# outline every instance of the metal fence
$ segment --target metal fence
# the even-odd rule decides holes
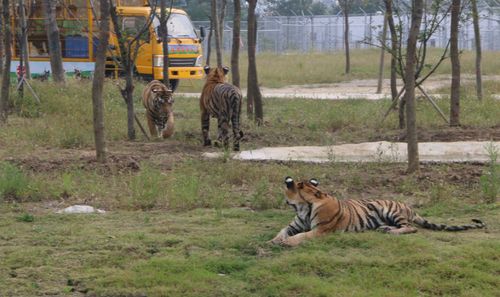
[[[344,18],[340,15],[329,15],[327,16],[271,16],[261,17],[258,21],[257,46],[257,52],[273,52],[278,54],[294,51],[304,52],[319,51],[332,51],[344,49]],[[383,14],[378,14],[349,16],[349,40],[351,48],[367,48],[374,47],[374,44],[379,44],[384,18]],[[500,50],[500,14],[481,13],[480,26],[483,50]],[[459,38],[459,45],[461,49],[470,50],[474,48],[474,34],[472,21],[468,20],[461,23]],[[430,47],[445,47],[449,40],[450,26],[450,16],[446,16],[440,27],[430,40]],[[226,21],[224,25],[223,42],[223,47],[226,52],[231,50],[232,36],[232,21]],[[241,22],[241,46],[246,51],[247,31],[247,22]],[[209,21],[194,22],[196,26],[203,26],[208,29]],[[408,28],[409,15],[403,17],[403,28]]]

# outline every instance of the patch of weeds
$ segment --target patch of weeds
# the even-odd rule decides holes
[[[16,221],[25,222],[32,222],[34,221],[34,217],[33,215],[28,213],[25,213],[21,215],[16,218],[18,220]]]
[[[137,209],[148,210],[154,208],[158,203],[160,198],[165,195],[164,189],[165,185],[165,178],[160,171],[149,166],[144,166],[138,175],[134,176],[131,181],[129,186],[132,192],[131,201],[132,207]]]
[[[488,153],[489,159],[488,166],[485,173],[480,177],[480,182],[483,195],[484,199],[487,203],[494,203],[497,199],[500,193],[500,165],[496,163],[498,159],[499,149],[493,143],[489,143],[486,147]]]
[[[240,258],[220,258],[213,261],[209,261],[205,266],[207,270],[219,274],[224,275],[244,271],[250,266],[250,262],[244,260]]]
[[[176,175],[175,179],[171,183],[171,187],[169,187],[169,205],[171,208],[182,209],[191,209],[195,207],[200,204],[199,197],[200,184],[199,177],[194,174],[184,173]]]
[[[64,173],[62,176],[61,187],[61,197],[67,198],[67,197],[71,196],[71,194],[73,190],[73,184],[74,184],[72,175],[68,173]]]
[[[447,201],[452,197],[452,194],[450,188],[445,185],[446,184],[440,183],[439,184],[433,185],[430,190],[430,203],[435,204]]]
[[[84,134],[87,134],[83,131],[79,131],[81,132],[80,134],[77,130],[72,132],[66,133],[60,138],[59,143],[60,147],[65,148],[76,148],[84,146],[86,143]]]
[[[30,95],[20,98],[19,96],[15,95],[13,100],[14,108],[19,116],[27,118],[37,118],[41,116],[40,108],[39,104],[35,101],[35,99]]]
[[[278,206],[278,200],[270,197],[267,190],[271,188],[268,180],[263,178],[258,183],[254,192],[251,197],[251,205],[255,208],[261,210],[269,209],[274,208]]]
[[[25,175],[20,169],[13,165],[9,163],[0,163],[0,198],[15,198],[23,195],[23,193],[27,191],[29,187],[29,183],[28,179]]]

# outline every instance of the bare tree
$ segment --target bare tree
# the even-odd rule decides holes
[[[217,0],[211,0],[211,17],[213,24],[215,37],[216,53],[217,61],[217,65],[218,67],[222,67],[222,58],[221,39],[219,17],[217,11]]]
[[[218,20],[219,24],[218,23],[219,29],[219,34],[221,45],[221,50],[224,38],[223,36],[224,34],[224,22],[226,10],[227,2],[227,0],[220,0],[219,16]]]
[[[384,16],[384,20],[383,29],[381,35],[381,50],[379,62],[379,73],[376,93],[378,94],[382,93],[383,77],[384,64],[385,50],[386,43],[387,27],[387,14],[386,12]]]
[[[7,122],[8,112],[9,97],[10,77],[11,55],[11,36],[10,15],[10,11],[9,0],[2,0],[3,10],[3,22],[2,26],[4,29],[4,56],[3,71],[0,98],[0,124]]]
[[[114,61],[125,74],[125,88],[120,88],[120,92],[127,105],[127,132],[129,140],[134,140],[136,136],[134,125],[134,120],[137,120],[135,115],[133,98],[134,84],[133,80],[135,63],[140,47],[145,43],[144,38],[147,34],[153,18],[151,16],[156,13],[156,6],[151,6],[151,15],[140,29],[132,36],[127,35],[122,32],[119,19],[116,8],[113,4],[114,0],[108,0],[110,4],[110,16],[116,36],[118,41],[120,58]]]
[[[206,59],[206,65],[210,65],[211,49],[211,42],[213,34],[213,21],[211,17],[212,16],[207,17],[209,18],[210,24],[209,31],[207,39]]]
[[[55,82],[64,83],[65,81],[65,77],[62,60],[62,53],[59,35],[59,31],[56,20],[56,6],[57,2],[49,0],[43,0],[45,15],[45,24],[47,32],[48,45],[52,75]]]
[[[438,61],[432,64],[427,61],[427,51],[429,42],[432,37],[437,31],[442,23],[446,18],[451,8],[446,0],[434,0],[429,10],[425,5],[422,9],[426,11],[426,17],[421,22],[423,25],[421,31],[417,37],[418,41],[418,47],[415,53],[415,77],[416,81],[415,85],[431,103],[445,121],[448,123],[448,119],[431,98],[425,92],[421,86],[422,83],[432,75],[447,57],[449,42],[446,46],[441,56]],[[385,0],[386,7],[388,14],[388,23],[391,30],[391,47],[388,51],[392,57],[391,65],[396,73],[401,76],[403,83],[406,83],[405,61],[408,57],[408,53],[403,51],[406,47],[401,44],[404,37],[403,23],[400,11],[394,2]],[[393,95],[393,102],[390,109],[385,113],[384,119],[394,107],[399,103],[399,125],[402,130],[405,126],[406,106],[405,96],[400,97],[406,90],[405,86],[397,91],[395,83],[395,77],[391,76],[391,91]],[[399,20],[397,27],[391,19],[394,14]],[[407,5],[404,3],[398,3],[401,5]],[[394,79],[394,86],[392,85]]]
[[[99,42],[97,46],[95,69],[92,90],[93,112],[93,118],[94,134],[96,150],[96,157],[98,162],[102,163],[106,163],[106,148],[104,132],[104,104],[102,96],[104,83],[106,56],[110,32],[109,19],[110,12],[108,0],[103,0],[100,7],[101,13],[101,19],[99,25]]]
[[[452,70],[451,90],[450,101],[450,126],[460,126],[459,114],[460,116],[460,64],[458,44],[458,36],[461,1],[459,0],[452,0],[451,12],[450,33],[450,54]]]
[[[406,94],[405,92],[407,127],[407,139],[408,161],[408,171],[410,174],[419,170],[419,163],[418,144],[416,122],[416,111],[415,96],[416,78],[415,74],[416,70],[417,62],[416,56],[417,52],[417,40],[420,32],[423,10],[423,0],[413,0],[412,12],[412,16],[408,40],[407,47],[407,55],[405,71],[405,84]]]
[[[168,89],[171,89],[169,77],[169,59],[168,55],[169,51],[168,46],[168,29],[167,22],[170,17],[173,4],[173,0],[170,0],[170,4],[168,16],[166,10],[167,4],[167,0],[161,0],[160,9],[161,9],[160,26],[160,33],[162,42],[163,56],[163,82]]]
[[[387,23],[389,27],[391,38],[391,47],[390,51],[391,55],[391,63],[390,70],[391,68],[390,79],[391,97],[394,102],[397,102],[398,93],[397,86],[397,67],[398,45],[399,44],[397,30],[394,21],[392,4],[392,0],[384,0],[385,5],[386,9]]]
[[[477,98],[480,102],[483,97],[482,82],[481,66],[482,54],[481,37],[479,23],[479,15],[477,7],[477,0],[471,0],[472,17],[473,21],[474,33],[475,45],[476,57],[475,61],[476,79],[476,87]]]
[[[247,103],[247,113],[249,117],[253,117],[253,108],[255,108],[255,122],[260,126],[263,122],[263,114],[262,97],[258,81],[256,61],[256,47],[257,27],[257,23],[255,11],[257,0],[247,0],[248,4],[248,64]]]
[[[19,42],[21,50],[21,56],[20,65],[22,61],[25,72],[25,77],[30,80],[31,77],[28,50],[28,37],[27,30],[28,28],[26,18],[26,14],[27,14],[26,10],[25,1],[23,0],[19,0],[19,13],[20,17],[19,26]]]
[[[2,76],[3,71],[4,55],[4,43],[2,42],[4,39],[4,34],[3,15],[3,3],[1,7],[0,5],[0,79]]]
[[[234,0],[233,4],[234,4],[233,28],[232,45],[231,60],[231,64],[232,84],[240,88],[239,58],[240,40],[241,11],[241,5],[240,0]]]
[[[339,0],[338,2],[342,10],[344,18],[344,39],[345,61],[345,74],[349,74],[351,70],[350,69],[350,59],[349,38],[349,18],[350,0]]]

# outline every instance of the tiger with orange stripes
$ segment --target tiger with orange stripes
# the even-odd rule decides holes
[[[335,231],[353,231],[358,232],[366,230],[380,230],[392,234],[405,234],[418,232],[416,228],[411,225],[414,224],[427,229],[443,231],[460,231],[471,229],[484,228],[485,224],[481,220],[473,219],[472,224],[455,226],[431,223],[417,214],[414,210],[402,202],[387,200],[339,200],[318,189],[319,182],[315,179],[297,182],[288,176],[285,180],[286,187],[285,194],[287,204],[294,208],[296,215],[293,221],[286,227],[281,230],[271,242],[277,244],[296,246],[305,240],[317,237]]]

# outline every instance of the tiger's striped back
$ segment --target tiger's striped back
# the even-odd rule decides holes
[[[209,68],[207,79],[200,97],[201,122],[204,145],[211,145],[209,134],[210,116],[218,119],[218,140],[223,142],[224,146],[227,147],[229,139],[229,127],[231,123],[233,133],[233,140],[234,150],[239,150],[239,141],[242,136],[240,128],[240,119],[242,99],[242,95],[240,89],[233,85],[224,82],[224,74],[225,70],[221,68],[217,68],[210,70]]]

